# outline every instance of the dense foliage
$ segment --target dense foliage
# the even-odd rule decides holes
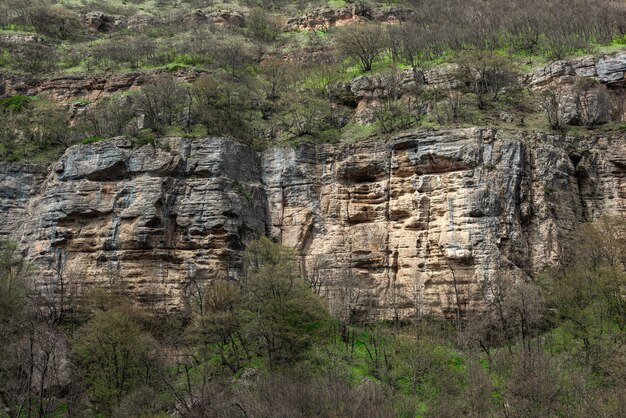
[[[488,309],[447,320],[418,314],[408,322],[385,323],[368,316],[344,314],[346,306],[331,305],[333,317],[316,294],[317,284],[300,278],[293,251],[263,238],[249,244],[244,257],[245,271],[241,280],[195,277],[187,284],[185,311],[170,314],[144,311],[126,296],[125,286],[113,272],[101,284],[79,298],[60,285],[61,275],[47,285],[56,287],[56,295],[66,292],[65,298],[47,297],[31,286],[39,277],[18,254],[15,244],[3,243],[0,254],[0,330],[3,342],[0,364],[0,403],[6,416],[143,416],[225,417],[310,416],[354,417],[429,416],[446,417],[469,416],[516,417],[541,416],[623,416],[626,410],[623,388],[626,383],[626,321],[625,226],[621,219],[604,218],[580,228],[570,260],[562,260],[561,268],[529,282],[501,274],[485,288]]]

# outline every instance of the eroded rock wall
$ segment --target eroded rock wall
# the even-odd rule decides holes
[[[70,148],[52,168],[39,195],[29,202],[22,240],[29,259],[40,269],[42,286],[54,286],[60,270],[84,289],[111,280],[120,280],[126,289],[144,303],[169,310],[180,308],[182,294],[196,278],[226,275],[236,277],[244,242],[266,232],[266,200],[264,190],[259,182],[261,176],[258,155],[250,148],[231,140],[214,138],[205,140],[170,139],[154,146],[149,145],[135,150],[127,140],[115,140]]]
[[[414,315],[417,302],[422,313],[452,314],[456,308],[457,296],[464,310],[480,309],[489,293],[486,285],[499,274],[511,274],[521,279],[559,262],[576,225],[604,213],[624,214],[624,142],[598,139],[580,142],[555,136],[528,135],[482,129],[462,129],[449,131],[431,131],[401,135],[388,142],[366,143],[340,148],[330,146],[272,149],[263,155],[263,170],[272,219],[271,234],[284,244],[297,248],[300,253],[304,272],[333,301],[352,304],[357,297],[363,314],[371,306],[376,314],[388,317]],[[359,295],[348,289],[355,283],[361,287]]]
[[[29,166],[5,165],[0,184],[3,224],[0,234],[20,241],[29,259],[39,268],[38,279],[46,291],[55,292],[60,272],[83,290],[116,279],[143,304],[166,310],[181,309],[184,294],[196,278],[224,276],[238,277],[242,252],[247,241],[265,233],[297,250],[303,274],[330,300],[332,309],[348,306],[359,314],[386,317],[414,315],[416,301],[421,313],[452,314],[459,302],[465,312],[481,308],[489,294],[486,285],[501,273],[523,279],[562,260],[573,230],[580,223],[605,214],[626,214],[626,148],[624,138],[596,138],[578,139],[477,128],[406,133],[386,141],[373,141],[347,145],[308,145],[275,148],[259,153],[235,141],[221,138],[189,139],[170,138],[139,148],[122,139],[72,147],[46,172]]]

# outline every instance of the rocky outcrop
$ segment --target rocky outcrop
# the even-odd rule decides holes
[[[93,11],[88,13],[83,17],[88,30],[91,32],[110,32],[114,30],[126,28],[128,24],[127,20],[124,16],[116,15],[112,15],[99,11]]]
[[[39,44],[49,46],[50,44],[46,39],[46,38],[38,34],[34,33],[4,32],[6,33],[0,33],[0,45],[5,44]]]
[[[0,90],[5,98],[15,95],[44,95],[60,103],[67,103],[80,100],[94,101],[107,96],[120,92],[137,89],[146,84],[152,83],[164,74],[171,75],[179,81],[191,82],[201,75],[201,71],[181,69],[173,73],[160,70],[109,75],[65,75],[40,81],[12,77],[0,78]]]
[[[198,9],[184,16],[183,20],[187,23],[198,24],[206,23],[215,25],[231,27],[241,27],[244,25],[245,21],[244,15],[240,12],[228,10],[223,10],[205,11]]]
[[[531,89],[556,93],[559,117],[563,123],[576,125],[581,124],[592,115],[594,119],[594,124],[601,124],[613,120],[623,120],[626,115],[624,105],[626,82],[626,51],[614,54],[597,57],[590,56],[568,60],[557,61],[545,67],[535,70],[526,77],[525,82]],[[591,81],[596,84],[592,86],[588,83],[581,83],[582,80]],[[581,84],[586,86],[581,89]]]
[[[0,164],[0,240],[12,238],[16,237],[16,227],[23,225],[28,217],[26,211],[26,207],[33,198],[39,193],[41,184],[45,178],[47,170],[45,166],[34,164],[6,162]]]
[[[330,300],[345,304],[346,287],[359,282],[361,304],[372,306],[387,317],[412,315],[417,300],[423,312],[452,314],[458,302],[466,310],[480,308],[486,297],[486,285],[498,275],[507,272],[522,278],[558,262],[572,230],[579,222],[593,218],[604,212],[624,214],[624,168],[617,155],[623,155],[624,142],[566,143],[563,138],[497,132],[487,129],[461,130],[404,134],[386,143],[366,143],[340,149],[330,147],[273,149],[264,154],[264,173],[268,191],[273,236],[300,251],[304,271],[318,282],[322,282]],[[570,154],[568,147],[586,150]]]
[[[306,145],[274,148],[260,153],[226,138],[168,139],[136,149],[123,139],[70,148],[50,169],[44,182],[41,168],[6,164],[0,183],[4,235],[20,241],[30,260],[38,267],[41,284],[52,290],[59,272],[75,280],[83,290],[116,276],[141,303],[170,310],[182,307],[182,296],[196,278],[226,276],[237,278],[241,253],[247,241],[264,233],[297,250],[302,271],[331,302],[331,307],[348,306],[356,312],[386,317],[414,315],[416,302],[422,313],[451,314],[459,305],[464,313],[484,306],[488,284],[502,273],[523,279],[561,260],[573,228],[604,213],[626,215],[626,144],[623,138],[594,138],[580,139],[474,128],[443,131],[422,131],[403,134],[386,141],[372,141],[350,145]]]
[[[576,76],[597,78],[600,82],[611,86],[624,85],[625,81],[626,67],[626,52],[619,53],[597,57],[590,56],[568,60],[562,60],[554,62],[547,66],[537,69],[528,75],[526,81],[531,87],[535,87],[559,81],[559,79]]]
[[[287,30],[325,30],[332,26],[337,26],[365,21],[373,21],[381,23],[398,23],[409,20],[414,16],[415,12],[411,9],[398,7],[390,8],[373,8],[363,5],[359,5],[352,7],[344,7],[335,9],[325,8],[313,11],[301,16],[287,20]]]
[[[164,309],[181,308],[181,296],[195,279],[225,275],[236,276],[243,245],[246,241],[266,232],[265,193],[259,182],[261,177],[259,157],[253,150],[234,141],[222,139],[201,140],[169,139],[160,146],[145,146],[135,150],[129,141],[119,139],[90,145],[71,147],[52,168],[38,195],[30,200],[22,224],[12,223],[25,246],[29,259],[40,268],[39,282],[45,288],[54,287],[60,270],[66,277],[72,277],[82,290],[106,282],[113,274],[140,302]],[[24,214],[17,211],[6,216],[12,219]]]
[[[626,51],[614,54],[597,57],[587,57],[558,61],[534,71],[520,80],[521,84],[537,91],[552,91],[556,93],[559,105],[559,113],[562,123],[576,125],[583,124],[584,116],[594,115],[594,124],[601,124],[613,120],[623,120],[626,115],[626,110],[624,104],[626,96]],[[358,76],[348,83],[342,81],[328,87],[329,95],[336,104],[349,106],[356,109],[355,119],[362,123],[370,123],[374,121],[373,113],[382,100],[406,97],[418,97],[423,89],[463,89],[467,86],[458,64],[447,64],[423,71],[413,68],[405,69],[394,72]],[[583,92],[586,97],[581,101],[581,90],[578,84],[582,79],[593,80],[597,85]]]
[[[423,71],[413,68],[403,69],[396,72],[380,73],[379,74],[358,76],[349,82],[338,82],[328,87],[329,96],[334,103],[355,108],[355,119],[362,123],[370,123],[374,121],[374,111],[379,105],[381,101],[388,99],[409,98],[416,98],[422,94],[423,90],[442,89],[452,89],[461,88],[465,85],[463,80],[459,77],[459,67],[455,65],[447,65]]]

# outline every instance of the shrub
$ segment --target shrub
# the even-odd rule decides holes
[[[0,100],[0,108],[6,109],[6,110],[14,112],[18,112],[24,109],[27,104],[34,99],[32,96],[27,96],[17,95],[4,99]]]
[[[99,136],[92,136],[82,140],[81,143],[85,145],[97,142],[104,140],[105,139]]]
[[[153,341],[143,333],[137,324],[123,313],[111,310],[96,312],[93,318],[82,327],[75,344],[75,352],[82,370],[90,386],[90,390],[98,408],[102,412],[110,412],[115,405],[119,404],[125,396],[145,382],[151,368],[150,349]]]
[[[261,8],[254,8],[249,13],[246,20],[247,26],[254,38],[267,42],[272,42],[282,33],[283,25],[279,18],[269,13]]]
[[[248,335],[257,340],[271,369],[281,364],[291,363],[299,359],[315,340],[328,319],[328,313],[319,299],[310,290],[307,282],[298,275],[299,271],[295,261],[295,255],[292,249],[273,243],[269,238],[263,237],[249,244],[245,254],[245,276],[242,285],[248,319],[245,323]]]
[[[297,66],[277,57],[271,57],[261,62],[259,69],[259,75],[262,76],[265,83],[264,88],[267,100],[273,100],[278,99],[282,93],[292,87],[297,79],[297,74],[298,70]]]
[[[560,99],[557,93],[552,90],[547,90],[540,93],[539,102],[540,107],[544,112],[548,120],[550,127],[560,131],[564,129],[565,125],[563,118]]]
[[[316,136],[319,132],[338,127],[339,118],[334,118],[334,109],[332,109],[327,100],[304,94],[292,93],[284,96],[282,103],[282,109],[278,110],[277,119],[276,123],[284,132],[293,137],[299,137],[307,135]]]
[[[11,65],[14,70],[25,73],[32,76],[38,76],[50,72],[56,68],[57,56],[56,50],[52,47],[45,45],[30,43],[20,43],[13,46],[10,51]]]
[[[199,78],[191,87],[192,103],[192,116],[194,120],[206,127],[208,134],[229,135],[241,139],[248,139],[251,134],[253,122],[257,117],[257,112],[254,108],[254,94],[242,84],[219,80],[209,76]]]
[[[36,5],[24,10],[22,15],[16,21],[34,27],[37,32],[49,36],[63,40],[78,38],[84,32],[83,24],[79,14],[59,6]]]
[[[70,126],[69,115],[67,111],[64,107],[46,99],[39,99],[31,102],[25,110],[19,114],[19,118],[22,119],[21,129],[24,137],[27,141],[31,142],[43,150],[55,144],[59,144],[65,147],[70,146],[72,139]]]
[[[106,138],[125,134],[133,136],[137,135],[138,128],[137,117],[137,107],[133,96],[123,96],[121,97],[107,97],[102,99],[94,106],[87,109],[77,117],[76,127],[82,133],[87,136]]]
[[[137,97],[137,107],[144,116],[145,127],[151,129],[157,133],[163,133],[166,127],[178,124],[181,120],[182,112],[190,97],[187,89],[179,83],[175,81],[172,76],[163,75],[152,84],[144,86],[141,92]]]
[[[484,109],[489,102],[496,102],[504,95],[513,95],[520,87],[520,75],[518,71],[514,69],[512,62],[508,59],[496,54],[473,50],[467,52],[461,53],[456,60],[461,69],[461,79],[468,85],[470,90],[476,96],[476,104],[479,109]]]

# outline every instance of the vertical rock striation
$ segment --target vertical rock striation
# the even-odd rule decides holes
[[[84,287],[117,279],[142,302],[159,308],[176,309],[180,307],[182,295],[195,278],[237,274],[244,241],[266,232],[265,193],[260,184],[260,164],[256,153],[248,147],[227,139],[214,138],[205,140],[170,139],[157,146],[148,145],[135,150],[127,140],[116,140],[70,148],[49,174],[40,194],[30,202],[26,229],[22,238],[31,260],[42,269],[41,285],[53,287],[60,270]]]
[[[485,286],[501,273],[523,279],[563,259],[574,227],[604,214],[626,214],[626,146],[623,138],[593,138],[579,139],[478,128],[404,133],[387,141],[375,141],[346,145],[308,145],[272,148],[259,154],[245,145],[223,138],[186,139],[170,138],[137,149],[123,138],[72,148],[46,173],[36,166],[3,164],[0,180],[1,236],[20,240],[29,258],[39,269],[40,282],[46,291],[57,292],[59,274],[83,289],[116,279],[141,302],[156,309],[180,310],[184,294],[197,278],[239,275],[242,250],[248,240],[265,233],[294,248],[300,256],[302,271],[331,302],[331,307],[348,306],[358,314],[389,318],[414,315],[417,307],[421,313],[445,314],[480,309],[489,294]]]
[[[271,149],[263,154],[263,173],[269,201],[273,236],[283,243],[296,248],[302,257],[303,271],[325,291],[330,299],[344,303],[345,287],[358,283],[362,290],[359,296],[360,312],[366,314],[370,306],[377,315],[388,317],[413,315],[417,306],[423,312],[450,314],[459,307],[463,310],[479,309],[487,296],[486,285],[499,274],[512,274],[522,278],[560,261],[572,231],[578,223],[606,213],[624,213],[624,145],[622,139],[613,143],[599,139],[580,142],[555,136],[529,135],[475,128],[446,131],[431,131],[403,134],[387,142],[364,143],[346,147],[327,146]]]

